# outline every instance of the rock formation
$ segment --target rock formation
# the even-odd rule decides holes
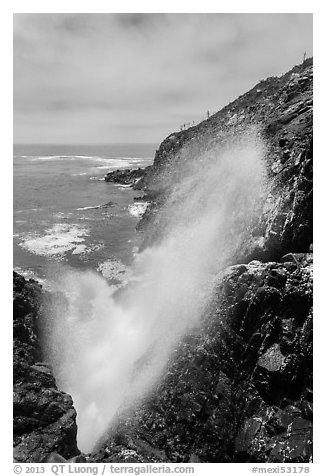
[[[105,177],[105,181],[108,182],[118,183],[124,185],[128,185],[132,186],[136,184],[140,178],[144,177],[146,173],[148,173],[150,166],[144,169],[140,168],[136,169],[119,169],[112,172],[107,173]]]
[[[76,443],[76,413],[70,396],[58,390],[49,365],[43,361],[39,339],[39,322],[42,317],[41,299],[42,287],[32,280],[26,281],[23,277],[14,272],[13,325],[14,347],[13,351],[14,361],[14,396],[13,403],[14,418],[13,422],[14,436],[14,459],[19,462],[42,462],[51,452],[57,452],[67,458],[73,457],[79,453]]]
[[[215,299],[200,332],[190,335],[179,345],[164,378],[148,400],[120,423],[113,436],[92,456],[93,461],[168,462],[309,462],[312,455],[312,254],[308,253],[303,255],[288,255],[280,262],[267,262],[253,261],[246,265],[236,265],[227,269],[220,277]]]

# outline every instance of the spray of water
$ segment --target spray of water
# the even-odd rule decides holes
[[[183,178],[175,188],[161,212],[163,223],[161,240],[137,256],[133,268],[133,280],[124,290],[116,294],[103,278],[92,272],[70,271],[63,274],[59,284],[67,300],[66,308],[56,312],[52,309],[53,324],[46,344],[59,386],[72,395],[78,416],[78,445],[85,452],[90,451],[101,436],[113,423],[118,413],[134,404],[138,398],[145,396],[162,375],[172,351],[182,336],[198,325],[213,292],[216,273],[224,264],[229,264],[241,238],[241,234],[256,213],[257,199],[261,194],[264,176],[263,159],[265,152],[264,146],[258,135],[251,131],[223,146],[216,147],[187,163]]]

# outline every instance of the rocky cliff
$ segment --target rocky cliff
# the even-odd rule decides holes
[[[230,138],[241,133],[251,127],[256,126],[267,145],[266,164],[269,187],[269,194],[260,212],[260,218],[252,227],[251,233],[245,236],[237,257],[238,262],[260,259],[265,260],[278,258],[289,252],[306,252],[312,242],[312,176],[313,84],[312,59],[309,59],[279,78],[272,77],[260,82],[251,90],[206,120],[187,130],[171,134],[161,144],[156,153],[153,166],[145,171],[143,179],[137,183],[136,188],[144,188],[152,202],[139,227],[146,230],[146,244],[157,237],[161,232],[159,216],[156,212],[187,171],[187,166],[198,156],[213,149],[217,145],[228,142]]]
[[[144,190],[151,203],[138,226],[144,233],[144,247],[158,240],[166,225],[160,212],[186,173],[189,162],[255,125],[267,146],[266,161],[268,192],[256,219],[244,235],[231,264],[218,278],[214,298],[200,332],[188,336],[179,346],[171,360],[166,376],[148,399],[127,418],[121,420],[116,430],[92,456],[94,461],[251,462],[309,462],[312,457],[312,59],[307,60],[279,78],[269,78],[205,121],[187,130],[171,134],[162,143],[156,153],[153,167],[147,168],[135,188]]]
[[[155,155],[154,165],[142,172],[108,175],[107,180],[122,181],[144,191],[150,204],[138,227],[144,233],[144,247],[158,239],[164,227],[164,220],[159,212],[187,171],[188,162],[254,125],[267,145],[266,160],[268,191],[255,220],[245,232],[230,265],[216,276],[216,289],[200,329],[195,330],[182,340],[171,357],[166,373],[152,393],[118,422],[114,430],[107,434],[90,456],[90,461],[110,462],[309,462],[312,457],[312,60],[308,59],[280,78],[269,78],[205,121],[187,130],[172,134],[163,141]],[[15,388],[17,396],[15,402],[15,454],[18,461],[35,461],[54,451],[68,459],[78,453],[75,442],[75,415],[70,398],[57,390],[49,368],[42,363],[37,344],[37,318],[41,312],[34,297],[40,291],[34,283],[29,284],[16,275],[15,280]]]
[[[14,394],[13,401],[14,459],[19,462],[43,462],[51,453],[56,452],[69,459],[79,453],[76,443],[76,414],[71,397],[58,389],[48,363],[44,361],[40,347],[39,325],[42,318],[42,288],[33,280],[26,281],[23,277],[14,272],[13,283],[14,288],[13,305],[13,328],[14,346],[13,350],[14,364],[13,370],[14,378]]]

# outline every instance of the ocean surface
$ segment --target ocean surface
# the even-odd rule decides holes
[[[147,204],[133,200],[143,194],[139,191],[135,191],[128,187],[105,182],[104,177],[107,172],[118,169],[143,167],[152,164],[156,146],[149,144],[90,146],[43,146],[20,145],[14,146],[13,170],[14,174],[14,269],[26,276],[48,283],[55,273],[63,267],[90,269],[100,273],[112,284],[122,284],[128,277],[128,268],[140,243],[141,237],[134,229]]]

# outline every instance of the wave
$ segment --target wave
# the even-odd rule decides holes
[[[133,184],[124,184],[114,183],[114,187],[115,186],[120,189],[125,189],[132,188]]]
[[[82,210],[99,209],[101,209],[115,206],[116,204],[114,202],[110,201],[103,204],[96,205],[92,206],[87,206],[78,208],[76,209],[80,211]]]
[[[89,206],[77,208],[77,210],[80,210],[78,211],[82,210],[97,209],[101,208],[102,205],[97,205],[93,206]]]
[[[68,160],[72,161],[79,160],[89,160],[97,162],[104,164],[108,166],[119,167],[125,167],[132,166],[138,164],[143,164],[144,160],[145,161],[151,160],[149,158],[139,157],[105,157],[97,156],[75,155],[22,155],[18,156],[14,156],[14,159],[23,159],[28,160],[32,162],[39,161],[64,160]]]
[[[70,155],[54,155],[50,156],[18,156],[14,158],[23,158],[27,159],[31,161],[54,160],[76,160],[80,159],[93,160],[106,160],[101,157],[95,156],[90,156]]]

